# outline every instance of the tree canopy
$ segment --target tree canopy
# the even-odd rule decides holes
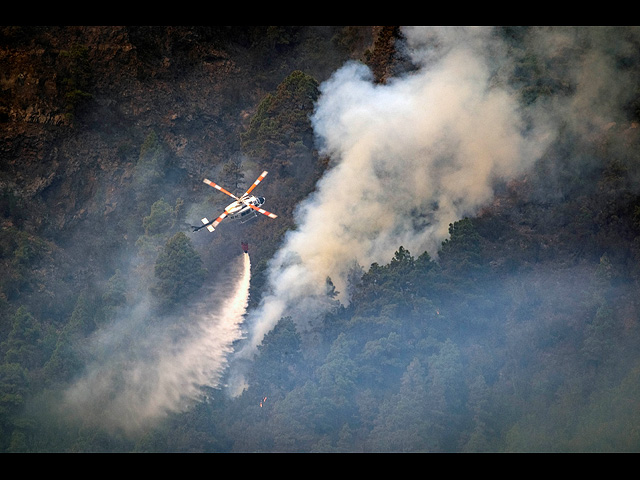
[[[173,306],[185,302],[202,286],[206,272],[199,254],[194,248],[190,239],[181,231],[172,236],[167,242],[157,258],[154,269],[156,282],[152,290],[161,303],[169,306]]]

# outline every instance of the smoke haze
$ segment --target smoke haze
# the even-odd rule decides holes
[[[624,98],[625,81],[615,68],[612,51],[628,50],[629,43],[615,44],[605,29],[535,29],[527,34],[526,43],[570,82],[566,97],[547,102],[542,98],[525,108],[508,78],[513,76],[512,50],[491,28],[447,28],[415,27],[404,29],[407,52],[419,69],[383,84],[375,84],[370,70],[362,64],[348,63],[321,86],[321,92],[312,121],[321,153],[331,158],[332,165],[318,183],[313,194],[298,206],[296,213],[297,230],[289,232],[268,268],[268,287],[259,307],[248,314],[249,337],[236,358],[251,359],[264,337],[285,314],[298,319],[322,313],[327,304],[325,280],[329,276],[341,294],[340,301],[348,303],[347,275],[355,262],[367,269],[374,261],[386,265],[400,245],[417,254],[427,251],[433,258],[447,235],[449,224],[474,213],[493,200],[495,182],[511,180],[530,170],[551,144],[560,125],[584,134],[615,119]],[[247,385],[242,380],[242,367],[231,367],[235,396]],[[616,76],[617,89],[610,89],[610,74]]]
[[[548,61],[568,84],[566,97],[540,98],[525,108],[513,81],[513,53],[509,46],[489,28],[404,28],[406,53],[413,61],[417,70],[377,85],[370,70],[361,63],[347,63],[323,84],[312,120],[320,152],[332,162],[312,193],[295,211],[296,229],[288,232],[267,268],[267,280],[259,306],[246,315],[247,338],[233,355],[233,344],[243,337],[241,329],[249,296],[250,262],[247,254],[233,290],[235,296],[223,303],[231,282],[183,320],[185,327],[179,332],[167,325],[148,327],[149,304],[140,304],[131,316],[97,332],[88,348],[94,359],[83,376],[66,393],[65,409],[103,426],[132,431],[151,424],[172,412],[183,411],[206,394],[206,388],[219,387],[229,364],[228,393],[238,396],[247,386],[243,373],[263,340],[283,316],[291,315],[299,324],[323,313],[333,305],[326,293],[326,278],[331,278],[344,305],[349,303],[348,277],[355,264],[366,269],[373,263],[387,264],[401,245],[415,255],[427,251],[433,258],[448,235],[449,224],[477,212],[492,201],[496,184],[526,174],[548,149],[560,127],[572,129],[579,136],[589,135],[620,117],[621,107],[630,95],[627,79],[615,64],[615,54],[625,54],[635,43],[635,35],[611,37],[602,29],[534,29],[527,33],[526,47]]]
[[[250,259],[248,254],[243,254],[237,273],[222,291],[214,291],[208,300],[180,320],[186,327],[186,333],[176,334],[175,328],[169,326],[149,328],[144,313],[149,311],[148,305],[138,305],[139,312],[133,312],[130,318],[117,320],[111,328],[101,330],[93,339],[91,351],[104,353],[103,358],[98,358],[94,364],[87,367],[85,375],[66,392],[65,410],[81,416],[86,422],[93,422],[108,429],[117,429],[127,432],[135,432],[173,412],[183,411],[205,395],[205,387],[213,388],[218,387],[234,342],[242,336],[240,325],[248,303],[250,276]],[[135,337],[136,344],[128,349],[128,341]]]

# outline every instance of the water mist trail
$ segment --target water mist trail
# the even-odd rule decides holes
[[[239,270],[222,288],[213,291],[206,302],[181,319],[187,327],[188,333],[179,339],[172,339],[171,329],[158,332],[152,338],[139,337],[134,351],[113,352],[109,360],[88,366],[86,373],[66,393],[65,411],[72,411],[74,416],[80,416],[87,422],[132,432],[150,425],[172,412],[183,412],[206,395],[206,388],[218,388],[234,344],[242,335],[241,325],[248,305],[251,261],[248,254],[244,254]],[[117,332],[103,332],[103,335],[120,336]]]
[[[219,312],[209,313],[204,316],[200,323],[202,334],[200,338],[195,340],[184,352],[185,357],[194,358],[191,364],[194,384],[211,387],[217,387],[221,376],[227,364],[227,357],[232,351],[232,344],[242,336],[241,326],[248,305],[250,280],[250,258],[248,254],[243,254],[243,263],[241,272],[236,282],[232,284],[231,295],[226,297]]]

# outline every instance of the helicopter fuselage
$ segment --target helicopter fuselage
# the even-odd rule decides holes
[[[212,233],[220,222],[228,216],[232,219],[236,219],[244,217],[251,213],[255,214],[251,217],[247,217],[247,220],[258,216],[254,212],[260,213],[270,218],[274,219],[278,216],[261,208],[265,201],[265,197],[257,197],[253,195],[249,195],[252,190],[265,178],[268,172],[264,171],[256,180],[243,195],[239,198],[211,180],[205,178],[203,182],[235,199],[235,201],[227,206],[222,214],[215,221],[210,221],[206,218],[201,218],[203,226],[192,226],[193,230],[197,231],[205,227]]]
[[[256,207],[262,206],[265,202],[265,197],[257,197],[252,195],[252,196],[243,197],[239,200],[233,202],[226,207],[225,210],[230,219],[235,219],[242,218],[249,214],[254,213],[254,210],[247,205],[252,205]]]

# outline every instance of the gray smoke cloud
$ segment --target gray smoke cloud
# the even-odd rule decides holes
[[[517,48],[492,28],[405,27],[406,51],[418,70],[376,85],[368,68],[360,63],[347,63],[321,86],[321,93],[312,120],[321,153],[331,158],[331,166],[318,183],[315,192],[296,208],[297,229],[287,233],[282,246],[269,264],[267,292],[258,307],[248,315],[249,336],[235,358],[244,359],[232,368],[231,394],[237,395],[246,387],[241,366],[253,357],[265,336],[284,315],[290,315],[299,322],[324,312],[329,305],[325,293],[325,279],[329,276],[341,293],[341,302],[348,303],[347,277],[355,262],[366,269],[374,262],[387,264],[401,245],[416,255],[426,251],[435,258],[442,241],[448,237],[448,224],[475,213],[493,200],[496,182],[517,178],[529,171],[556,139],[559,129],[571,130],[577,141],[585,140],[625,117],[621,107],[636,93],[631,83],[633,73],[620,67],[621,59],[638,51],[638,28],[532,28],[516,34],[523,35]],[[518,55],[553,82],[553,95],[539,95],[534,102],[523,102],[513,59]],[[569,155],[577,174],[585,167],[583,157]]]
[[[449,224],[476,211],[493,199],[495,181],[512,179],[528,170],[545,150],[554,137],[548,122],[541,122],[540,112],[523,112],[516,94],[500,76],[510,68],[505,46],[487,29],[417,28],[405,28],[408,53],[419,68],[416,72],[375,85],[370,69],[360,63],[348,63],[323,84],[312,120],[321,153],[331,158],[332,166],[319,181],[313,194],[298,206],[296,213],[297,229],[288,233],[281,248],[269,264],[269,292],[248,318],[249,338],[237,357],[251,358],[266,335],[285,314],[298,318],[322,312],[326,303],[325,278],[330,277],[346,303],[347,277],[354,262],[367,268],[372,262],[388,263],[400,245],[417,254],[427,251],[435,258],[439,246],[448,235]],[[237,381],[234,394],[238,394],[245,383]]]

